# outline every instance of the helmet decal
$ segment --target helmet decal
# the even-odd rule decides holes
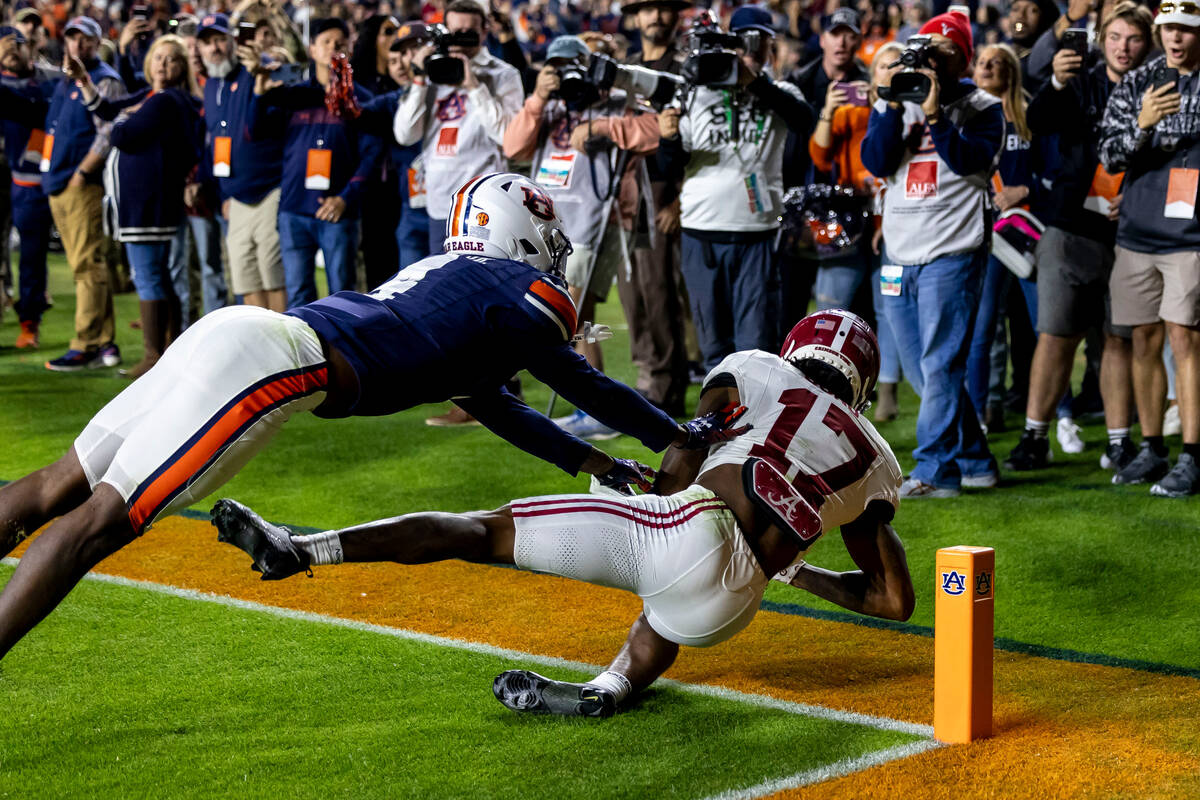
[[[524,204],[534,216],[546,221],[555,220],[555,211],[553,202],[546,193],[537,188],[528,186],[521,186],[524,197]]]

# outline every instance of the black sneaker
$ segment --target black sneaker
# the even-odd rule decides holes
[[[218,528],[218,540],[236,546],[252,557],[254,570],[262,572],[262,580],[280,580],[304,571],[311,577],[309,555],[291,543],[290,532],[286,527],[274,525],[266,521],[247,507],[231,499],[221,499],[211,511],[213,524]]]
[[[1052,457],[1050,453],[1048,437],[1036,437],[1028,430],[1023,433],[1017,445],[1010,453],[1004,465],[1008,469],[1015,471],[1027,471],[1045,468]]]
[[[517,712],[569,716],[608,717],[616,712],[615,698],[607,691],[590,685],[556,681],[527,670],[511,670],[503,673],[493,681],[493,692],[496,698],[509,709]]]
[[[1113,475],[1112,484],[1138,484],[1156,481],[1166,475],[1170,469],[1170,462],[1166,457],[1155,454],[1147,442],[1143,442],[1133,460]]]
[[[1150,493],[1155,496],[1163,497],[1178,498],[1196,494],[1200,489],[1200,467],[1190,454],[1182,453],[1175,466],[1160,480],[1151,487]]]
[[[1129,437],[1125,437],[1118,443],[1110,443],[1100,461],[1100,465],[1103,469],[1120,470],[1129,464],[1136,456],[1137,448]]]

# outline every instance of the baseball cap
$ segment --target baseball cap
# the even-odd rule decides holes
[[[1195,2],[1188,0],[1181,2],[1177,0],[1169,0],[1160,4],[1154,19],[1154,25],[1175,24],[1196,28],[1200,26],[1200,6]]]
[[[64,35],[77,31],[86,36],[98,39],[103,38],[101,28],[98,22],[89,17],[83,16],[77,16],[69,21],[64,30]]]
[[[759,30],[769,34],[775,33],[770,12],[759,6],[746,5],[738,7],[733,13],[730,19],[729,28],[731,32],[753,29]]]
[[[969,21],[963,15],[952,12],[947,12],[932,18],[920,28],[919,34],[939,34],[951,40],[962,53],[969,64],[973,58],[973,40]]]
[[[30,7],[25,7],[16,12],[14,16],[14,22],[20,22],[33,21],[41,25],[42,19],[40,12],[36,8]]]
[[[420,21],[408,21],[400,24],[397,30],[395,39],[391,49],[398,49],[430,39],[429,26]]]
[[[327,31],[332,30],[340,30],[348,40],[350,36],[349,26],[342,19],[335,17],[326,17],[311,22],[310,33],[311,38],[314,42],[318,36]]]
[[[199,25],[197,32],[197,37],[203,37],[206,33],[213,32],[228,36],[230,32],[230,25],[228,16],[223,13],[214,13],[212,14],[207,14],[200,18]]]
[[[6,38],[11,36],[14,37],[18,44],[25,43],[26,39],[19,29],[9,25],[0,26],[0,39]]]
[[[825,30],[830,32],[839,27],[847,27],[857,34],[861,34],[861,21],[858,12],[851,8],[843,7],[835,10],[830,16],[827,24]]]
[[[585,43],[578,36],[570,35],[556,37],[550,44],[545,57],[547,61],[557,58],[572,60],[581,57],[587,59],[590,55],[590,51]]]
[[[634,0],[622,4],[620,10],[622,14],[634,14],[644,8],[659,7],[667,8],[672,10],[683,11],[693,7],[692,0]]]

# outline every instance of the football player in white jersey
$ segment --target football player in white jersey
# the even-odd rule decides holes
[[[729,638],[750,624],[771,576],[856,612],[890,619],[907,620],[914,607],[914,594],[903,545],[890,523],[897,506],[901,472],[889,446],[862,415],[879,369],[876,336],[861,319],[845,311],[822,311],[805,318],[789,334],[780,357],[760,350],[731,354],[707,376],[698,414],[748,408],[736,433],[705,451],[668,450],[652,494],[624,497],[569,495],[526,498],[494,511],[461,514],[419,513],[307,536],[295,536],[228,499],[212,510],[220,538],[249,552],[264,579],[281,579],[321,564],[390,560],[408,565],[450,559],[504,564],[634,591],[644,599],[643,610],[609,668],[584,685],[557,681],[520,669],[498,675],[492,691],[503,704],[516,711],[586,716],[610,716],[629,695],[648,686],[673,663],[680,645],[711,646]],[[803,557],[824,532],[837,527],[858,570],[837,573],[806,564]]]

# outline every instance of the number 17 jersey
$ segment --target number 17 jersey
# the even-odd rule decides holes
[[[766,459],[818,507],[823,533],[857,519],[873,501],[882,501],[898,509],[902,473],[890,446],[861,414],[818,386],[777,355],[757,350],[732,353],[708,374],[705,385],[724,373],[735,379],[740,401],[748,410],[739,422],[754,426],[747,433],[712,449],[701,467],[700,475],[722,464],[741,464],[751,458]]]

